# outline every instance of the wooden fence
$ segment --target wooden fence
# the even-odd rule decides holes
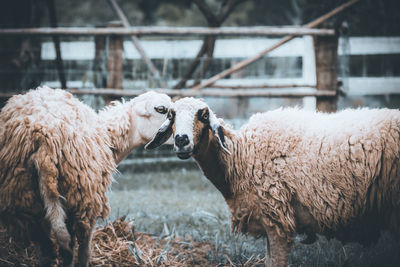
[[[254,56],[239,62],[228,69],[208,79],[188,90],[178,90],[166,89],[163,83],[159,83],[163,88],[158,90],[172,95],[195,96],[258,96],[281,97],[296,97],[315,96],[317,100],[317,110],[331,112],[336,110],[336,105],[338,93],[337,76],[338,69],[334,66],[338,66],[338,36],[333,29],[314,29],[333,16],[360,0],[351,0],[328,13],[301,27],[261,27],[229,28],[205,28],[199,27],[195,28],[141,27],[131,27],[118,6],[114,6],[122,22],[121,28],[114,24],[107,28],[50,28],[28,29],[0,29],[0,36],[30,35],[69,36],[73,35],[77,36],[87,35],[96,36],[95,43],[95,55],[100,55],[105,48],[105,36],[110,36],[108,45],[115,53],[109,53],[107,61],[108,78],[106,89],[89,90],[69,89],[76,94],[86,94],[93,93],[111,97],[127,95],[136,95],[142,91],[135,90],[122,90],[122,57],[123,35],[131,36],[132,41],[156,79],[159,80],[159,74],[138,42],[136,35],[172,35],[176,36],[201,35],[227,35],[232,36],[236,35],[255,36],[278,35],[287,35],[274,44],[266,48]],[[316,88],[312,92],[280,91],[271,92],[260,89],[256,89],[243,85],[236,85],[229,88],[212,88],[215,82],[231,74],[240,70],[295,38],[304,35],[311,35],[314,49],[314,62],[306,62],[308,81],[311,88]],[[288,84],[280,87],[296,87]],[[58,50],[57,57],[59,62],[61,58]],[[209,88],[204,90],[201,88]]]
[[[348,95],[367,95],[400,94],[400,72],[395,70],[395,62],[400,52],[400,37],[349,37],[339,39],[338,56],[343,58],[340,62],[341,72],[351,64],[353,73],[342,73],[345,82],[344,89]],[[315,88],[315,63],[313,41],[311,37],[306,36],[295,39],[273,52],[266,58],[259,62],[250,69],[236,74],[228,79],[223,79],[213,84],[211,88],[228,89],[262,89],[280,91],[274,89],[285,89],[290,88],[294,91],[300,91],[307,88]],[[195,56],[203,40],[146,40],[141,42],[147,55],[152,61],[167,62],[167,66],[161,66],[167,69],[167,76],[163,76],[169,88],[178,81],[172,76],[173,71],[181,62],[189,60]],[[242,38],[238,39],[221,39],[216,41],[214,59],[218,65],[231,64],[236,61],[250,56],[270,44],[275,42],[275,38]],[[90,64],[95,58],[95,45],[93,41],[68,41],[60,43],[63,59],[71,63],[76,62],[86,62]],[[123,47],[124,66],[125,70],[123,87],[134,89],[147,88],[146,83],[142,78],[134,76],[134,81],[127,78],[131,70],[127,70],[126,64],[137,64],[141,62],[141,58],[131,43],[125,39]],[[43,42],[42,47],[42,60],[49,63],[55,60],[56,52],[52,42]],[[69,88],[89,89],[95,87],[92,82],[82,81],[83,72],[77,79],[71,76],[68,82]],[[284,66],[272,65],[280,73],[284,67],[285,73],[277,76],[262,74],[269,69],[264,64],[272,61],[283,64]],[[382,71],[371,73],[369,59],[381,59],[372,66],[382,65]],[[48,77],[43,81],[55,87],[61,87],[56,75]],[[296,62],[296,58],[299,62],[299,66],[289,69],[285,62]],[[389,58],[391,62],[390,66],[386,66]],[[351,61],[345,63],[344,58]],[[357,59],[357,66],[353,59]]]

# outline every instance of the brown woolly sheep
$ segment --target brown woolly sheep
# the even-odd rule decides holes
[[[364,243],[378,237],[380,230],[387,229],[393,232],[399,239],[400,209],[400,110],[376,109],[345,110],[336,114],[325,114],[293,109],[284,109],[253,115],[247,124],[236,131],[215,116],[209,107],[203,101],[192,98],[185,98],[173,103],[168,115],[168,119],[146,148],[156,148],[173,134],[175,140],[174,149],[179,158],[184,159],[193,156],[205,175],[223,195],[230,209],[232,229],[237,232],[249,233],[256,237],[266,236],[268,241],[267,259],[266,266],[287,266],[289,253],[296,233],[306,233],[309,237],[307,241],[313,241],[316,233],[338,238],[343,241],[357,241]]]
[[[67,92],[59,89],[54,90],[47,87],[42,87],[22,95],[13,96],[0,112],[0,221],[15,233],[19,233],[21,237],[39,243],[42,256],[41,263],[46,266],[55,262],[56,251],[50,237],[52,231],[59,246],[59,251],[65,266],[73,266],[75,239],[79,242],[78,259],[80,266],[88,266],[90,260],[92,231],[97,219],[108,217],[109,209],[106,192],[112,180],[112,175],[117,164],[134,148],[149,141],[164,120],[171,101],[167,95],[153,92],[147,92],[126,103],[116,102],[98,113]]]

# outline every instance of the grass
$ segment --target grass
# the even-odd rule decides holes
[[[109,192],[111,208],[111,215],[106,223],[101,223],[94,232],[91,262],[93,266],[211,266],[262,266],[265,255],[266,242],[262,239],[257,240],[243,235],[235,235],[230,232],[229,211],[221,195],[198,170],[187,171],[183,169],[178,171],[137,173],[133,176],[120,174],[116,177],[117,183],[113,183],[113,190]],[[289,266],[309,266],[313,267],[330,266],[367,266],[400,266],[400,245],[387,233],[382,235],[377,245],[366,248],[354,243],[345,245],[336,240],[331,240],[321,237],[314,244],[306,245],[300,243],[301,237],[297,237],[289,258]],[[39,256],[34,244],[15,241],[5,228],[0,228],[0,266],[38,266]],[[58,258],[58,266],[62,262]]]
[[[200,170],[182,170],[170,172],[155,172],[137,173],[133,175],[123,174],[116,175],[116,181],[112,186],[112,190],[109,194],[111,209],[110,221],[124,215],[135,221],[135,227],[137,231],[158,235],[172,234],[202,242],[208,242],[214,245],[216,249],[213,255],[209,255],[210,265],[225,265],[248,266],[249,259],[260,258],[265,256],[266,241],[262,239],[257,240],[241,235],[235,235],[230,232],[229,215],[228,208],[222,196],[202,174]],[[322,236],[313,245],[304,245],[298,241],[302,238],[297,238],[289,260],[291,266],[400,266],[400,248],[389,235],[383,235],[377,245],[367,248],[357,244],[350,244],[344,245],[336,240],[328,240]]]
[[[111,209],[110,221],[122,215],[127,215],[128,219],[134,219],[136,231],[160,235],[168,231],[180,236],[198,241],[210,242],[217,248],[217,252],[212,256],[215,262],[228,263],[226,255],[235,263],[246,262],[248,258],[259,256],[264,257],[265,251],[265,241],[239,235],[235,235],[230,232],[229,215],[228,208],[222,196],[199,171],[187,171],[183,170],[166,173],[140,173],[128,178],[117,174],[116,181],[112,186],[112,190],[109,194]],[[229,243],[227,254],[224,247]]]

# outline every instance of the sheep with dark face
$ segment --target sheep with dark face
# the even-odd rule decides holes
[[[75,239],[79,242],[78,259],[80,266],[88,266],[90,260],[92,231],[97,219],[107,217],[110,210],[106,193],[112,179],[112,175],[117,164],[136,147],[149,141],[165,119],[171,100],[167,95],[150,92],[141,95],[126,103],[116,102],[98,113],[64,90],[54,90],[44,86],[25,94],[13,96],[0,112],[0,221],[8,227],[15,235],[20,234],[21,238],[38,242],[42,253],[42,265],[54,263],[56,253],[49,234],[54,233],[65,266],[73,266]]]
[[[231,212],[231,222],[233,230],[250,234],[256,237],[266,236],[269,244],[266,265],[271,266],[288,266],[288,255],[296,233],[306,233],[309,237],[306,242],[312,242],[316,233],[338,238],[343,241],[355,241],[366,243],[377,238],[381,230],[387,229],[393,232],[399,239],[400,211],[400,116],[399,110],[377,109],[346,110],[335,114],[325,114],[293,109],[282,109],[253,115],[247,124],[237,131],[233,130],[215,115],[203,101],[192,98],[183,98],[172,104],[168,117],[151,142],[147,144],[147,148],[156,148],[172,135],[175,141],[174,150],[179,158],[186,159],[192,155],[206,176],[224,196]]]

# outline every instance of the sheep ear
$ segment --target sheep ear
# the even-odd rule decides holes
[[[217,139],[220,146],[226,153],[231,154],[226,145],[224,131],[222,126],[216,117],[213,113],[210,113],[210,125],[212,132],[213,130],[214,135]]]
[[[151,141],[145,145],[145,149],[153,149],[158,147],[164,143],[168,140],[172,133],[172,130],[173,120],[171,120],[167,119],[160,127],[157,133]]]
[[[135,103],[134,107],[134,111],[140,116],[145,117],[149,117],[151,115],[149,111],[147,109],[147,102],[145,101],[142,101]]]

